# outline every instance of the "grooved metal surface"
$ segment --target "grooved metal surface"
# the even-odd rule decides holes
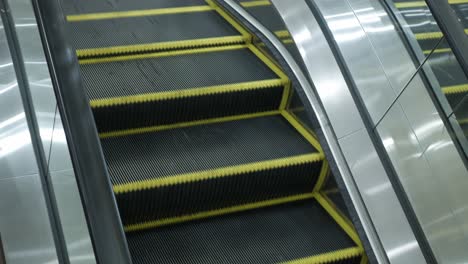
[[[294,165],[266,170],[242,173],[231,176],[199,181],[195,181],[148,189],[118,194],[116,198],[118,202],[120,215],[125,226],[129,225],[182,216],[237,206],[306,194],[310,194],[320,173],[322,162],[309,162],[304,164]]]
[[[215,11],[208,11],[204,12],[194,12],[174,14],[110,19],[89,21],[73,22],[68,22],[68,38],[71,44],[77,49],[86,49],[133,45],[188,40],[229,36],[240,36],[240,33],[237,31]]]
[[[428,62],[432,69],[441,87],[457,85],[464,84],[468,84],[468,80],[461,68],[457,60],[451,51],[450,53],[444,53],[434,54],[429,58]]]
[[[281,158],[310,153],[316,151],[287,121],[280,116],[265,117],[190,127],[165,131],[112,138],[102,139],[102,145],[109,169],[112,182],[116,185],[135,181],[166,177],[180,174],[238,165]]]
[[[96,99],[171,91],[202,87],[278,78],[269,68],[248,49],[240,49],[238,50],[229,50],[218,52],[201,53],[166,57],[95,64],[81,65],[84,87],[91,99]]]
[[[327,196],[334,204],[338,209],[341,212],[349,219],[351,219],[349,215],[349,213],[344,200],[343,199],[343,198],[339,192],[331,192],[333,193],[328,193]]]
[[[98,0],[88,1],[66,0],[62,0],[62,7],[65,14],[79,14],[86,13],[111,12],[151,9],[162,8],[180,7],[189,6],[206,5],[206,2],[203,0],[157,0],[159,1],[151,0],[138,0],[138,4],[134,1],[124,0]]]
[[[356,246],[314,199],[305,201],[215,218],[157,229],[143,233],[132,233],[127,236],[134,264],[147,263],[275,263],[292,260]]]
[[[237,92],[230,92],[170,99],[161,101],[155,101],[121,105],[95,108],[93,110],[94,117],[98,127],[99,132],[105,132],[170,124],[213,118],[256,113],[267,111],[273,111],[279,108],[283,93],[284,86],[265,89],[256,89]]]
[[[267,6],[258,6],[245,8],[245,9],[268,29],[273,32],[282,30],[286,30],[286,27],[283,22],[281,18],[277,13],[272,4]]]

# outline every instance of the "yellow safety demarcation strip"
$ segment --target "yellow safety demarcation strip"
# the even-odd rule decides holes
[[[225,93],[229,93],[250,90],[266,89],[283,86],[284,82],[279,79],[272,79],[268,80],[264,80],[230,84],[205,87],[198,87],[182,90],[178,90],[165,92],[142,94],[128,96],[109,98],[91,100],[89,105],[93,108],[114,106],[118,105],[133,104],[156,101],[168,100],[170,99],[192,97]]]
[[[78,58],[91,57],[106,55],[115,55],[138,52],[146,52],[157,51],[172,50],[192,47],[195,48],[203,46],[213,46],[231,44],[239,44],[244,42],[247,40],[244,37],[239,35],[240,36],[229,36],[209,38],[203,38],[190,40],[172,41],[154,43],[146,44],[142,44],[121,46],[105,47],[101,48],[81,49],[77,50],[76,53]],[[138,58],[138,56],[143,56],[146,54],[142,54],[138,55],[134,55],[129,57]]]
[[[329,164],[327,160],[324,160],[322,166],[319,176],[315,185],[313,189],[313,192],[317,192],[320,191],[328,176],[330,172],[330,169]]]
[[[348,219],[348,218],[336,205],[327,195],[325,192],[320,192],[320,193],[325,200],[331,205],[336,212],[340,214],[344,221],[351,227],[353,227],[354,226],[350,219]],[[339,191],[335,192],[338,193],[338,192]],[[327,193],[332,193],[330,192],[329,192]]]
[[[293,39],[286,39],[282,40],[283,43],[288,44],[294,43]]]
[[[434,50],[433,54],[434,53],[444,53],[453,51],[449,48],[444,48],[442,49],[438,49]],[[430,54],[433,51],[429,50],[425,50],[422,52],[426,55]]]
[[[268,0],[259,0],[257,1],[248,1],[240,2],[240,5],[243,7],[252,7],[263,6],[267,6],[271,5],[271,2]]]
[[[464,93],[468,92],[468,84],[460,84],[462,85],[447,86],[442,88],[443,93],[447,94]]]
[[[355,230],[351,224],[350,226],[349,220],[348,220],[341,215],[337,210],[335,210],[334,206],[330,204],[328,200],[323,197],[320,193],[316,193],[315,198],[336,222],[348,235],[358,246],[358,247],[362,249],[362,244]]]
[[[290,34],[289,31],[285,30],[279,30],[281,31],[276,31],[274,32],[277,37],[282,38],[288,38],[292,36]]]
[[[288,111],[282,109],[281,113],[284,118],[305,138],[316,150],[323,154],[323,150],[318,141],[313,135],[292,116],[291,115]]]
[[[124,55],[111,57],[100,58],[80,59],[79,62],[80,65],[104,63],[133,60],[142,59],[156,58],[163,57],[184,55],[214,52],[233,50],[241,49],[245,49],[249,46],[242,44],[234,45],[214,47],[197,48],[195,49],[179,50],[159,52],[143,54],[128,55]]]
[[[314,131],[313,131],[295,114],[296,111],[304,111],[304,107],[298,107],[296,108],[288,108],[287,110],[290,115],[302,126],[306,129],[308,130],[309,134],[311,134],[314,138],[318,140],[318,138]]]
[[[363,254],[360,264],[368,264],[368,259],[366,255],[364,254]]]
[[[200,12],[213,11],[214,9],[206,4],[202,6],[193,6],[183,7],[163,8],[156,9],[138,10],[127,11],[115,12],[110,12],[94,13],[74,15],[68,15],[66,18],[68,22],[77,22],[95,20],[113,19],[134,17],[175,14],[185,13]]]
[[[271,111],[255,113],[223,117],[206,119],[172,124],[138,128],[125,130],[114,131],[112,132],[100,133],[99,136],[101,139],[113,137],[123,136],[161,131],[166,130],[188,127],[192,126],[205,125],[216,123],[227,122],[254,118],[278,115],[280,114],[280,111],[276,110],[275,111]]]
[[[163,178],[139,181],[125,184],[115,185],[113,188],[114,192],[118,195],[118,194],[149,189],[172,185],[181,184],[196,181],[200,181],[225,177],[234,177],[240,174],[265,170],[269,170],[278,168],[322,161],[325,156],[321,153],[312,153],[297,156],[257,162],[220,168],[211,170],[201,171],[177,175],[169,176]]]
[[[359,256],[363,254],[363,249],[359,247],[350,248],[334,251],[313,256],[295,260],[284,262],[281,263],[285,264],[325,264],[338,261],[347,259]]]
[[[252,203],[251,203],[224,208],[192,214],[169,218],[153,221],[130,225],[124,227],[125,232],[137,231],[145,229],[158,227],[205,218],[216,216],[244,211],[277,205],[292,202],[314,198],[314,194],[310,193],[305,193],[307,194],[302,194],[285,197]]]
[[[238,23],[228,14],[221,8],[215,3],[211,0],[205,0],[208,4],[210,6],[220,15],[243,36],[247,44],[252,42],[252,35],[242,26]]]
[[[334,194],[339,193],[339,192],[338,188],[331,188],[333,189],[328,189],[321,192],[325,195],[326,198],[326,195],[330,194]]]
[[[441,32],[431,32],[427,33],[419,33],[415,34],[416,39],[419,40],[437,39],[439,39],[443,37],[443,33]]]
[[[291,90],[291,82],[285,73],[270,59],[262,52],[253,45],[249,43],[248,47],[255,55],[277,75],[278,75],[281,80],[283,81],[284,89],[279,109],[283,110],[286,108]]]
[[[427,6],[425,1],[416,1],[414,2],[409,2],[399,3],[395,3],[395,7],[399,9],[408,8],[421,7],[425,7]]]
[[[399,9],[407,8],[420,7],[427,7],[426,2],[424,1],[415,1],[413,2],[395,3],[395,7]],[[448,3],[453,5],[458,4],[468,3],[468,0],[449,0]]]

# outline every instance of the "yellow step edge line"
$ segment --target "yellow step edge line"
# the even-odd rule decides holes
[[[78,49],[76,52],[78,58],[85,58],[80,60],[80,64],[98,63],[143,58],[147,58],[150,54],[128,55],[122,55],[115,57],[105,58],[87,59],[84,57],[89,57],[107,55],[116,55],[135,52],[140,52],[163,51],[161,52],[157,52],[163,55],[152,55],[155,56],[162,56],[170,52],[184,52],[184,54],[188,54],[193,50],[173,51],[166,51],[164,50],[190,48],[194,48],[195,53],[203,46],[213,46],[229,44],[240,44],[242,45],[233,45],[230,47],[245,46],[240,43],[245,42],[245,37],[238,35],[240,36],[229,36],[189,40],[173,41],[144,44],[121,46],[86,49]],[[224,46],[222,47],[212,47],[206,48],[207,50],[220,48],[221,49],[230,49]]]
[[[173,91],[153,93],[135,95],[91,100],[89,105],[93,108],[132,104],[136,104],[146,102],[160,101],[178,98],[194,97],[199,96],[219,94],[226,93],[230,93],[251,90],[268,89],[276,87],[280,87],[284,85],[283,81],[279,79],[273,79],[269,80],[263,80],[240,83],[202,87],[196,87],[188,89]]]
[[[325,264],[334,262],[351,258],[359,256],[363,254],[363,249],[359,247],[352,247],[350,248],[344,249],[312,256],[300,259],[283,262],[281,263],[286,264]]]
[[[313,192],[317,192],[321,190],[324,183],[328,176],[330,172],[330,169],[329,164],[327,160],[324,160],[322,166],[319,176],[315,185],[313,189]]]
[[[140,230],[159,227],[195,220],[216,216],[228,214],[271,206],[287,203],[303,200],[310,199],[314,197],[314,193],[305,193],[307,194],[302,194],[285,197],[258,202],[245,204],[241,205],[197,213],[193,214],[170,218],[136,224],[130,225],[124,227],[125,232],[139,231]]]
[[[213,11],[214,9],[206,4],[201,6],[176,7],[170,8],[149,9],[145,10],[137,10],[114,12],[107,12],[93,13],[74,15],[68,15],[66,18],[68,22],[77,22],[95,20],[115,19],[122,18],[137,17],[148,16],[163,15],[187,13]]]
[[[252,39],[252,35],[242,26],[238,23],[228,14],[221,8],[215,3],[211,0],[205,0],[209,6],[213,8],[220,15],[232,26],[245,38],[247,43],[251,43]]]
[[[257,1],[248,1],[240,2],[240,5],[243,7],[252,7],[263,6],[267,6],[271,5],[271,2],[268,0],[259,0]]]
[[[125,136],[146,133],[156,132],[161,131],[181,128],[201,125],[205,125],[217,123],[235,121],[239,120],[278,115],[280,114],[280,111],[276,110],[275,111],[271,111],[255,113],[223,117],[206,119],[194,121],[179,123],[165,125],[161,125],[149,127],[145,127],[132,129],[115,131],[112,132],[100,133],[99,136],[102,139],[114,137]]]
[[[360,264],[368,264],[368,259],[366,255],[364,254],[363,254]]]
[[[324,159],[323,153],[311,153],[302,155],[265,161],[256,162],[252,163],[226,167],[215,169],[164,177],[164,178],[139,181],[125,184],[120,184],[113,187],[114,192],[118,195],[118,194],[155,188],[172,185],[188,183],[189,182],[200,181],[225,177],[234,177],[237,175],[245,173],[254,172],[279,168],[315,162],[318,162]]]
[[[348,221],[338,212],[334,208],[320,193],[316,193],[316,194],[315,198],[336,222],[348,235],[356,244],[359,248],[362,248],[362,244],[355,230],[352,225],[350,225]]]
[[[449,48],[444,48],[442,49],[438,49],[434,50],[433,54],[434,53],[436,54],[439,53],[444,53],[453,51]],[[422,52],[426,55],[430,54],[431,52],[431,50],[425,50]]]
[[[442,32],[428,32],[426,33],[419,33],[415,34],[416,39],[419,40],[439,39],[444,36]],[[468,29],[466,29],[464,30],[465,34],[468,34]]]
[[[302,126],[288,111],[284,110],[280,112],[284,118],[305,138],[316,150],[323,154],[323,150],[318,141],[314,136],[309,133],[307,129]]]
[[[468,84],[460,84],[462,85],[447,86],[442,88],[443,93],[447,94],[451,94],[462,93],[468,92]]]
[[[348,225],[348,226],[353,227],[353,223],[351,221],[336,205],[329,197],[326,192],[321,191],[320,193],[325,200],[331,205],[336,212],[340,214],[343,219]],[[338,192],[335,193],[339,193],[339,190]],[[329,191],[328,193],[330,193]],[[354,231],[354,228],[353,229]]]
[[[333,188],[331,189],[324,190],[321,192],[325,195],[323,196],[326,196],[330,194],[334,194],[339,193],[339,189],[337,188]]]
[[[303,111],[306,109],[303,107],[298,107],[294,108],[288,108],[288,113],[302,126],[306,129],[307,129],[308,133],[311,134],[318,142],[318,138],[314,131],[313,131],[295,114],[296,111]]]
[[[274,32],[277,37],[282,38],[287,38],[292,36],[290,34],[289,31],[285,30],[279,30],[281,31],[276,31]]]
[[[424,1],[414,1],[414,2],[396,3],[395,2],[395,7],[399,9],[407,8],[420,7],[427,7],[426,2]],[[456,4],[461,4],[468,3],[468,0],[449,0],[448,3],[451,4],[455,5]]]
[[[279,109],[282,110],[286,109],[286,108],[291,90],[291,82],[285,73],[269,58],[262,52],[252,44],[249,44],[248,47],[262,62],[266,65],[283,81],[284,87],[282,98],[281,102],[280,103]]]

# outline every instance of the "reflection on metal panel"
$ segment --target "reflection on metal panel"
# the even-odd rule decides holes
[[[33,148],[17,82],[14,68],[2,23],[0,18],[0,230],[5,258],[8,264],[45,263],[57,263],[57,257],[44,198]]]
[[[377,131],[414,210],[428,241],[438,260],[442,263],[462,263],[468,260],[467,218],[468,198],[465,191],[468,187],[468,176],[466,169],[430,96],[420,75],[416,72],[419,65],[414,64],[389,16],[378,1],[362,0],[350,0],[332,1],[318,0],[316,2],[336,40],[358,89],[359,94],[373,121],[382,120],[378,125]],[[402,243],[401,247],[396,247],[389,256],[393,263],[392,256],[397,257],[401,253],[407,254],[416,245],[411,243]],[[378,72],[374,67],[381,67],[383,79],[375,78],[368,82],[363,81],[364,72]],[[390,102],[398,100],[389,110],[388,104],[383,104],[384,99],[376,100],[379,95],[384,96],[392,95]],[[369,83],[373,83],[374,94],[369,92]],[[393,88],[393,95],[388,90],[389,86]],[[403,91],[399,97],[394,96]],[[362,55],[357,58],[356,53]]]
[[[371,217],[386,256],[379,255],[381,246],[372,245],[379,262],[386,263],[388,258],[393,263],[408,263],[408,259],[415,263],[424,263],[425,261],[407,220],[374,146],[368,134],[356,105],[339,67],[324,35],[307,5],[302,1],[273,0],[274,5],[280,13],[302,55],[309,74],[316,88],[327,114],[330,118],[330,123],[336,134],[362,198]],[[362,33],[354,31],[340,36],[343,40]],[[341,24],[342,27],[353,26],[348,20]],[[325,1],[329,3],[341,4],[337,1]],[[337,14],[343,17],[349,14]],[[388,210],[390,205],[392,210]]]

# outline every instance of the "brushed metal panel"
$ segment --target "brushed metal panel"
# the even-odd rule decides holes
[[[340,139],[340,144],[353,174],[369,213],[373,220],[375,227],[388,256],[390,263],[425,263],[425,260],[400,204],[378,155],[375,151],[371,139],[366,130],[361,130],[344,138]]]
[[[448,226],[447,223],[457,223],[457,217],[453,211],[451,198],[447,194],[447,190],[441,189],[444,185],[443,178],[445,174],[440,175],[430,162],[434,162],[433,158],[427,159],[428,152],[440,142],[436,141],[430,146],[426,148],[422,147],[415,133],[400,104],[396,103],[391,109],[378,127],[378,131],[399,178],[410,200],[410,202],[416,214],[426,236],[438,260],[442,263],[456,263],[451,261],[453,255],[468,259],[468,253],[465,246],[466,240],[464,236],[463,228],[459,225],[454,225]],[[446,230],[455,229],[454,235],[441,243],[441,237],[448,238],[448,236],[440,236],[440,225],[445,225]],[[447,252],[456,252],[456,254],[447,254]],[[444,164],[439,164],[439,166],[444,166]],[[439,151],[437,155],[442,154]],[[444,135],[440,132],[440,136]],[[442,160],[440,156],[438,158]]]
[[[388,14],[379,1],[371,0],[347,0],[352,8],[354,13],[359,20],[361,25],[372,44],[383,66],[387,76],[396,94],[400,92],[410,80],[412,75],[416,72],[416,67],[404,45],[398,32]]]
[[[303,59],[306,67],[322,102],[329,119],[333,126],[337,138],[341,138],[358,130],[364,126],[359,113],[348,89],[347,84],[344,79],[338,76],[342,76],[341,70],[336,61],[333,53],[317,22],[305,3],[301,1],[287,0],[289,1],[275,1],[274,3],[276,8],[282,11],[281,15],[285,21]]]
[[[28,80],[29,86],[33,100],[34,106],[46,156],[49,155],[56,105],[55,95],[52,84],[49,71],[36,21],[35,15],[33,10],[31,1],[25,0],[10,0],[9,3],[15,26],[16,31],[20,45],[20,49],[22,54]]]
[[[317,0],[315,3],[320,9],[328,25],[353,77],[354,82],[367,108],[371,118],[374,124],[378,122],[394,100],[396,95],[388,80],[381,63],[378,57],[374,53],[376,52],[372,44],[349,5],[344,1]]]
[[[22,102],[11,57],[10,52],[1,20],[0,21],[0,179],[17,176],[38,173],[37,165],[25,116]]]
[[[39,175],[35,174],[36,175],[24,176],[0,180],[0,230],[5,250],[6,259],[8,264],[29,264],[33,263],[42,264],[58,263],[54,242],[41,186]]]
[[[66,170],[51,173],[52,181],[55,189],[57,202],[68,250],[71,264],[87,264],[96,263],[92,244],[84,213],[78,188],[73,170]]]

